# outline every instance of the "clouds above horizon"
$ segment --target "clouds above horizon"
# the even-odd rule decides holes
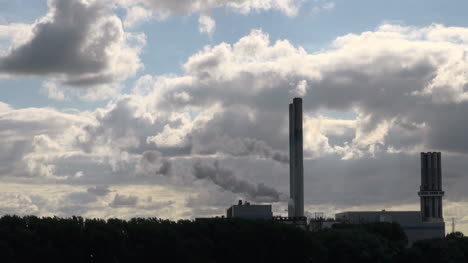
[[[467,35],[465,28],[447,28],[440,25],[434,25],[424,28],[415,28],[392,25],[383,25],[374,32],[365,32],[359,35],[350,34],[336,39],[329,50],[310,55],[303,49],[283,40],[271,44],[267,34],[256,30],[233,45],[224,43],[205,49],[194,55],[184,65],[185,75],[171,80],[175,84],[166,92],[146,95],[166,98],[160,109],[174,108],[199,109],[218,104],[224,110],[208,123],[225,119],[206,131],[221,130],[221,134],[229,133],[236,137],[245,137],[246,130],[254,138],[264,140],[275,148],[285,148],[286,144],[279,141],[286,133],[285,128],[274,134],[269,131],[277,127],[285,127],[286,119],[284,108],[277,106],[284,104],[284,99],[296,94],[299,86],[303,95],[305,110],[309,112],[305,125],[316,120],[322,111],[354,112],[357,116],[353,124],[349,122],[334,122],[349,127],[353,125],[355,136],[341,145],[329,145],[324,136],[306,137],[305,145],[318,150],[313,155],[334,152],[344,154],[349,158],[364,153],[373,153],[381,147],[383,151],[417,151],[423,147],[435,148],[451,152],[466,152],[467,146],[462,142],[463,135],[458,133],[466,104],[464,97],[468,94],[464,87],[467,82],[466,61],[460,60],[466,52],[466,43],[458,41]],[[451,136],[442,135],[439,127],[450,128]],[[321,117],[320,123],[326,123],[329,118]],[[446,68],[459,69],[447,72]],[[184,93],[184,101],[178,98]],[[450,78],[459,80],[449,82]],[[161,84],[156,81],[155,87]]]
[[[44,76],[61,85],[76,87],[90,87],[105,88],[116,84],[132,76],[143,67],[139,57],[140,52],[145,43],[145,38],[144,34],[125,32],[121,20],[112,11],[107,1],[55,0],[48,1],[49,9],[48,13],[29,26],[30,33],[16,34],[24,37],[13,42],[7,51],[0,52],[0,75],[11,77],[26,76]],[[2,26],[14,32],[24,32],[26,27],[14,24]],[[45,89],[50,90],[51,85],[46,85]]]
[[[299,6],[305,0],[161,0],[116,0],[117,3],[125,7],[134,7],[140,4],[146,7],[152,8],[160,18],[163,18],[173,14],[180,15],[185,15],[198,12],[205,12],[215,8],[226,7],[245,14],[253,11],[268,10],[272,9],[281,11],[282,12],[289,16],[293,16],[297,14]]]
[[[85,1],[81,0],[48,0],[48,14],[38,18],[31,24],[16,23],[0,25],[0,78],[21,78],[31,76],[45,77],[41,93],[54,100],[68,100],[71,96],[86,100],[104,100],[116,96],[120,91],[122,82],[136,75],[144,66],[141,61],[140,55],[146,43],[146,35],[142,32],[129,31],[135,25],[156,17],[163,19],[170,15],[187,15],[199,12],[199,31],[212,37],[217,22],[209,15],[209,10],[222,7],[227,7],[238,12],[247,13],[252,11],[277,9],[289,16],[294,16],[297,12],[302,0],[268,0],[172,1],[126,0]],[[125,12],[124,19],[117,15],[118,8],[123,8]],[[81,89],[66,89],[69,87]]]
[[[419,170],[418,151],[443,151],[444,185],[449,206],[468,202],[462,185],[468,182],[464,169],[468,152],[464,131],[468,128],[464,121],[468,106],[467,72],[468,28],[434,25],[419,27],[384,24],[371,31],[337,37],[328,47],[318,52],[309,52],[287,40],[272,41],[266,32],[254,30],[234,43],[222,43],[205,47],[186,60],[179,75],[141,76],[132,90],[91,111],[62,112],[51,108],[16,109],[6,104],[0,104],[0,134],[3,147],[0,151],[2,176],[7,183],[49,183],[57,181],[74,188],[79,193],[67,197],[84,203],[77,211],[86,213],[86,209],[105,199],[105,215],[113,214],[113,210],[142,211],[143,207],[172,208],[182,212],[171,215],[188,217],[220,213],[238,198],[274,202],[278,213],[286,207],[281,194],[288,192],[288,129],[288,104],[293,96],[303,96],[306,199],[311,209],[326,204],[341,210],[350,207],[386,206],[401,207],[418,202]],[[174,201],[155,193],[153,198],[162,197],[151,202],[132,191],[110,193],[118,185],[128,185],[151,191],[152,186],[173,193]]]

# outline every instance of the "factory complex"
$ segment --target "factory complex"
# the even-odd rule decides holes
[[[293,103],[289,104],[289,122],[290,186],[290,192],[288,204],[288,217],[273,216],[271,205],[258,205],[240,201],[237,205],[231,206],[227,211],[226,218],[269,219],[295,225],[311,231],[327,228],[337,223],[346,223],[355,224],[381,222],[398,223],[407,235],[409,244],[422,239],[445,237],[445,224],[443,216],[442,198],[444,194],[442,186],[441,152],[435,152],[421,153],[421,184],[418,194],[420,198],[420,211],[347,211],[335,214],[335,218],[326,220],[322,217],[313,218],[308,222],[304,214],[304,179],[303,156],[303,139],[302,98],[294,98]]]

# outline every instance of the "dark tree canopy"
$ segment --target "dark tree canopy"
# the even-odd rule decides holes
[[[119,219],[84,219],[80,217],[64,218],[3,216],[0,220],[0,251],[2,258],[1,262],[202,262],[331,262],[419,262],[465,262],[468,258],[468,239],[460,233],[451,234],[444,239],[425,240],[416,243],[410,248],[406,248],[407,239],[404,233],[397,224],[381,223],[357,225],[337,225],[333,228],[315,232],[308,232],[287,224],[264,220],[213,219],[196,221],[181,220],[176,222],[154,218],[135,218],[127,221]]]

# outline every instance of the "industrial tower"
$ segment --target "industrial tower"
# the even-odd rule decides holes
[[[443,238],[445,235],[445,223],[443,217],[442,198],[445,192],[442,191],[441,152],[428,152],[426,153],[421,153],[421,185],[418,194],[420,196],[421,210],[419,211],[351,211],[338,213],[334,216],[338,222],[344,222],[357,224],[375,222],[392,222],[399,223],[402,229],[407,236],[410,245],[415,241],[432,238]]]
[[[294,98],[293,103],[289,104],[289,136],[290,158],[290,199],[288,205],[288,217],[304,217],[304,194],[303,171],[303,128],[302,105],[302,98]]]
[[[421,153],[421,184],[419,193],[421,206],[421,216],[423,222],[443,222],[442,198],[444,194],[442,190],[441,159],[441,152],[428,152],[426,153]]]

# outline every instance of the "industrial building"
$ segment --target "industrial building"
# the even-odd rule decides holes
[[[356,224],[360,223],[387,222],[391,223],[394,222],[399,223],[401,227],[408,237],[409,245],[418,240],[445,236],[445,222],[423,222],[421,219],[421,211],[387,211],[383,210],[381,211],[370,211],[348,212],[339,213],[335,215],[336,222],[345,223],[352,223]]]
[[[410,244],[418,240],[445,236],[445,224],[443,216],[442,198],[444,194],[442,190],[441,152],[433,152],[421,153],[421,184],[419,192],[421,211],[348,211],[336,214],[334,219],[325,219],[319,216],[311,220],[309,225],[304,214],[304,179],[303,156],[303,121],[302,98],[294,98],[293,102],[289,104],[289,157],[290,172],[289,176],[290,188],[290,194],[288,204],[288,217],[273,216],[271,205],[252,205],[247,202],[231,206],[227,211],[227,218],[268,219],[295,225],[304,229],[315,230],[332,227],[335,223],[350,223],[354,224],[378,222],[398,222],[407,235]]]
[[[336,221],[342,223],[351,223],[356,224],[360,223],[381,222],[394,222],[399,223],[406,234],[410,244],[418,240],[430,238],[441,238],[445,236],[445,223],[443,219],[442,200],[444,193],[442,190],[441,158],[441,152],[430,152],[426,153],[421,153],[421,185],[418,194],[420,197],[421,211],[357,211],[337,213],[335,216]]]
[[[273,219],[272,206],[270,205],[253,205],[248,202],[243,203],[240,199],[238,205],[234,205],[227,209],[227,213],[226,218],[233,218],[254,219]]]

